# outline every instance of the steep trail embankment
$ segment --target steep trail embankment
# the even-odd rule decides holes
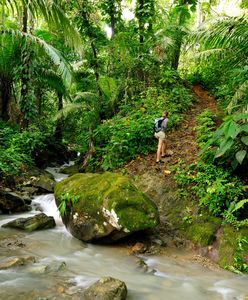
[[[215,99],[208,94],[201,86],[197,85],[191,89],[195,95],[195,102],[191,109],[186,113],[183,120],[179,126],[166,134],[167,148],[168,156],[164,158],[164,164],[156,164],[155,159],[155,152],[146,156],[139,157],[126,165],[127,173],[134,179],[136,184],[141,190],[149,195],[156,203],[160,212],[161,224],[154,236],[163,241],[163,244],[168,246],[177,247],[185,246],[186,240],[181,229],[184,225],[182,220],[185,215],[185,209],[192,213],[197,212],[198,206],[196,200],[183,198],[179,194],[179,190],[175,181],[173,172],[170,171],[170,168],[181,160],[188,164],[192,163],[198,160],[199,148],[196,141],[196,117],[207,108],[217,114],[217,108]]]

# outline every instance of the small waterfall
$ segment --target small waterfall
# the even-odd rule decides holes
[[[42,195],[35,197],[33,201],[32,200],[33,212],[34,210],[37,214],[37,210],[39,210],[49,216],[53,216],[56,222],[61,222],[61,218],[57,207],[55,201],[54,194],[49,194],[45,195]]]

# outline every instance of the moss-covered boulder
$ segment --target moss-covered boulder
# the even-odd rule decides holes
[[[222,267],[232,266],[235,262],[235,255],[237,254],[238,246],[238,241],[241,236],[248,238],[248,228],[241,228],[237,231],[236,229],[229,225],[224,225],[226,226],[223,226],[218,238],[219,248],[219,259],[218,264]],[[247,248],[245,252],[244,250],[242,254],[244,261],[246,256],[248,256],[248,253]]]
[[[134,232],[155,227],[159,222],[159,216],[157,208],[153,202],[144,194],[133,185],[127,177],[114,173],[107,172],[102,174],[93,174],[89,173],[83,174],[76,174],[60,182],[55,185],[55,197],[57,206],[61,208],[66,207],[65,213],[62,217],[64,224],[74,237],[84,241],[95,241],[101,239],[110,240],[117,240]]]
[[[37,177],[32,177],[31,185],[38,188],[40,191],[49,192],[53,192],[55,183],[55,180],[50,178],[50,175],[44,174],[41,175]]]
[[[212,244],[216,237],[215,236],[217,231],[221,225],[221,219],[216,217],[210,216],[195,216],[192,223],[187,225],[184,225],[183,229],[183,233],[185,237],[189,240],[193,241],[196,245],[203,247],[205,247]]]

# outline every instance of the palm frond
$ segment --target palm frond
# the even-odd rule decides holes
[[[96,102],[98,100],[98,96],[96,94],[89,92],[79,92],[75,94],[73,98],[77,103],[71,103],[67,104],[64,108],[57,113],[55,117],[55,121],[63,117],[67,117],[69,114],[78,112],[79,111],[85,111],[95,113],[97,116],[97,112],[96,107],[97,107]]]
[[[20,1],[14,0],[0,0],[2,5],[8,7],[12,12],[13,15],[16,10],[20,14],[22,10],[23,5],[25,5],[33,16],[37,18],[41,14],[44,18],[50,28],[56,29],[63,32],[66,42],[81,54],[83,51],[83,44],[82,39],[78,31],[75,26],[73,26],[63,10],[59,2],[55,0],[24,0]]]
[[[18,2],[19,1],[13,0],[0,0],[1,7],[7,7],[7,9],[11,9],[10,10],[14,15],[14,13],[17,9],[18,12],[17,7],[19,7]]]
[[[65,84],[65,85],[69,86],[71,84],[72,80],[72,69],[70,65],[66,60],[60,51],[56,49],[52,46],[48,44],[43,40],[30,34],[21,32],[22,31],[7,29],[9,30],[2,30],[2,34],[8,35],[12,36],[12,38],[18,37],[23,39],[27,42],[32,44],[36,47],[43,49],[45,53],[49,56],[53,63],[57,66],[58,72],[61,76]]]
[[[213,56],[217,58],[218,59],[224,59],[224,58],[229,56],[232,51],[233,50],[220,48],[216,48],[214,49],[210,49],[204,50],[199,52],[194,55],[195,58],[199,58],[201,60],[205,60],[209,58],[210,56],[213,57]]]
[[[2,35],[0,37],[0,74],[1,76],[6,78],[13,79],[14,75],[14,69],[20,62],[20,58],[18,61],[18,57],[20,57],[20,49],[18,41],[14,41],[14,44],[11,37]]]
[[[42,69],[39,75],[40,79],[47,84],[47,85],[58,93],[62,94],[63,96],[67,96],[67,90],[65,85],[60,76],[58,76],[58,74],[51,70],[43,69]]]
[[[243,112],[247,111],[248,106],[247,101],[248,103],[248,80],[246,80],[246,81],[242,83],[236,91],[234,95],[227,108],[228,109],[228,113],[231,114],[233,110],[239,108]]]
[[[85,103],[72,103],[68,104],[56,114],[54,118],[55,120],[56,121],[60,119],[68,116],[69,114],[84,110],[86,110],[88,111],[89,109]]]
[[[221,17],[214,20],[211,20],[203,24],[201,28],[190,37],[192,43],[192,37],[194,43],[196,42],[200,43],[201,50],[204,51],[212,49],[224,49],[228,50],[228,56],[230,64],[236,65],[247,62],[248,52],[248,21],[247,17],[243,16],[244,17]]]
[[[75,96],[74,95],[74,100],[77,102],[85,102],[89,103],[96,102],[96,101],[98,98],[98,97],[95,93],[89,92],[77,92]]]

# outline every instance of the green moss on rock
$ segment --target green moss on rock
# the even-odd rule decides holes
[[[78,227],[77,232],[81,230],[84,231],[91,226],[91,238],[87,233],[87,239],[91,240],[109,235],[114,235],[114,231],[121,231],[123,235],[117,234],[121,237],[132,232],[155,227],[159,222],[159,218],[158,211],[155,204],[143,193],[135,187],[131,181],[127,177],[114,173],[107,172],[102,174],[76,174],[56,184],[55,189],[55,196],[58,207],[61,201],[61,196],[65,193],[69,193],[73,199],[76,195],[80,199],[74,207],[70,209],[66,216],[63,220],[70,231],[75,233],[75,227]],[[81,236],[84,241],[83,234],[76,233],[77,237]],[[78,223],[84,224],[80,230]],[[72,224],[77,222],[77,224]]]
[[[222,229],[222,233],[219,238],[219,265],[222,267],[230,266],[233,265],[235,253],[236,253],[238,245],[238,238],[241,236],[248,237],[248,228],[244,228],[237,231],[237,230],[229,225],[225,225]]]
[[[188,226],[185,230],[186,237],[190,240],[202,247],[210,245],[213,241],[215,237],[215,235],[217,231],[220,226],[220,220],[217,218],[211,217],[210,216],[208,221],[204,220],[199,220],[201,221],[194,222]]]

